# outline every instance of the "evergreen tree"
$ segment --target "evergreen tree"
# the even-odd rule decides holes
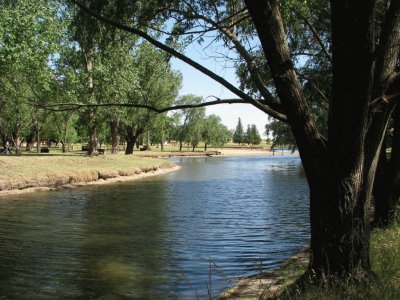
[[[248,146],[251,142],[252,138],[251,128],[250,125],[247,125],[247,129],[246,130],[244,140],[246,144],[247,142]]]
[[[234,132],[233,137],[233,142],[235,143],[239,143],[240,146],[240,144],[245,142],[245,135],[242,123],[240,118],[238,119],[238,123]]]
[[[257,128],[255,124],[252,124],[251,127],[251,135],[252,139],[251,142],[253,145],[257,145],[261,143],[262,140]]]

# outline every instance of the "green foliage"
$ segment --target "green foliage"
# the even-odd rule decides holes
[[[271,148],[282,147],[288,147],[294,149],[296,146],[296,142],[293,135],[291,130],[288,124],[285,123],[280,121],[279,121],[274,120],[269,123],[265,125],[265,134],[268,135],[272,135],[272,144]]]
[[[142,43],[134,50],[124,63],[124,67],[125,71],[121,68],[121,77],[129,83],[118,89],[118,98],[126,99],[127,103],[142,104],[158,107],[166,107],[170,106],[175,102],[181,83],[181,75],[171,69],[170,63],[166,60],[164,54],[147,43]],[[144,131],[154,128],[166,115],[158,115],[151,111],[146,109],[131,108],[124,111],[125,115],[121,120],[125,126],[130,126],[140,128]]]
[[[245,142],[245,134],[242,123],[240,117],[238,120],[238,123],[233,134],[233,136],[232,138],[234,143],[238,143],[240,144]]]
[[[231,137],[231,132],[226,126],[221,123],[221,117],[214,115],[210,115],[203,120],[202,136],[202,140],[205,144],[214,146],[215,147],[221,147],[225,144],[230,141]]]
[[[198,138],[197,133],[201,134],[200,126],[196,125],[197,121],[204,118],[205,114],[205,108],[188,108],[174,113],[174,116],[178,121],[176,125],[173,137],[181,144],[185,142],[191,143],[192,139],[195,143]],[[181,105],[193,103],[196,104],[204,102],[202,98],[194,95],[190,94],[189,95],[185,95],[179,98],[177,102],[178,105]]]
[[[257,145],[261,143],[262,140],[260,135],[257,129],[256,125],[252,124],[253,125],[248,125],[245,136],[245,140],[247,144]]]
[[[14,140],[18,144],[21,138],[31,134],[33,121],[42,119],[42,114],[33,108],[33,104],[42,104],[49,100],[54,76],[49,57],[53,56],[58,51],[60,38],[64,24],[58,14],[58,6],[51,1],[42,0],[38,1],[28,0],[16,0],[18,1],[0,3],[0,67],[2,71],[0,78],[0,109],[1,113],[0,120],[0,133]]]

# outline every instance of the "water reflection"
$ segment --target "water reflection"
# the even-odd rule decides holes
[[[307,188],[298,158],[272,157],[225,157],[221,158],[196,158],[174,159],[184,167],[181,171],[158,177],[100,187],[93,187],[12,197],[0,200],[0,295],[12,298],[133,298],[207,298],[207,286],[211,285],[211,291],[215,296],[230,283],[226,278],[251,274],[262,268],[271,268],[304,246],[309,239]]]

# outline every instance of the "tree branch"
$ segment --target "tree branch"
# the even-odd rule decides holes
[[[158,108],[152,105],[146,104],[124,103],[99,103],[95,104],[85,103],[69,103],[47,104],[48,105],[40,104],[34,104],[39,108],[40,108],[55,112],[66,111],[78,110],[82,108],[95,107],[115,107],[138,108],[142,108],[147,109],[154,112],[158,114],[163,113],[170,111],[177,110],[193,108],[197,108],[223,104],[248,104],[248,101],[241,99],[220,99],[216,97],[210,96],[217,100],[194,104],[188,104],[176,105],[162,108]],[[274,117],[281,121],[286,122],[286,118],[280,118]]]
[[[330,62],[332,65],[332,56],[329,52],[325,46],[318,33],[314,27],[308,19],[309,18],[303,17],[305,16],[300,15],[300,17],[306,24],[309,28],[315,40],[316,40],[320,47],[322,51]]]
[[[136,28],[130,27],[109,19],[83,5],[80,1],[74,0],[68,0],[71,2],[81,8],[83,11],[101,21],[116,28],[138,35],[156,47],[170,54],[180,60],[188,64],[209,77],[213,79],[244,100],[242,103],[249,103],[271,116],[280,120],[286,120],[286,115],[283,113],[269,107],[254,99],[239,89],[234,86],[223,78],[196,62],[172,48],[160,42],[152,37],[148,34]]]
[[[277,103],[275,99],[269,91],[265,86],[259,72],[258,72],[255,59],[252,56],[240,42],[237,37],[235,33],[228,28],[221,25],[220,22],[216,22],[203,15],[193,12],[193,15],[191,15],[191,18],[200,19],[210,24],[217,29],[223,33],[233,44],[236,50],[242,57],[245,61],[249,70],[251,77],[254,81],[261,94],[264,98],[266,104],[275,110],[282,111],[281,106]]]
[[[375,51],[374,56],[374,60],[376,58],[374,80],[375,80],[374,89],[376,93],[375,97],[383,94],[390,93],[390,91],[393,80],[397,80],[392,75],[397,76],[396,71],[397,64],[400,52],[400,1],[391,1],[386,14],[384,23],[380,34],[379,45]]]

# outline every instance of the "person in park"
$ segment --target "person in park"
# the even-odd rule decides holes
[[[6,154],[11,154],[10,144],[8,140],[7,140],[4,145],[4,149],[3,153]]]

